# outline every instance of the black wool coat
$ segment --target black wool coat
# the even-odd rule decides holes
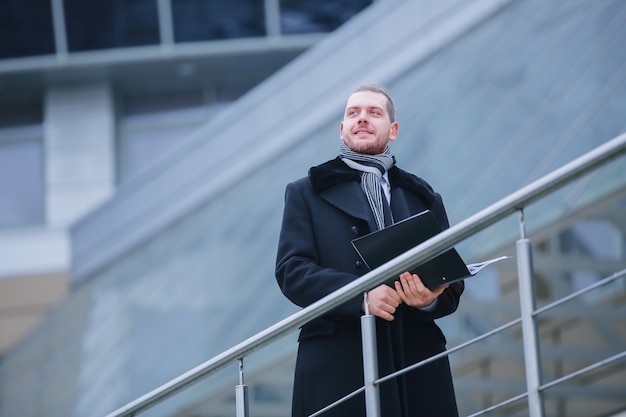
[[[337,158],[310,169],[308,176],[289,184],[286,189],[282,227],[277,252],[276,277],[283,294],[298,306],[305,307],[356,279],[367,272],[351,244],[352,239],[376,230],[374,218],[360,184],[360,174]],[[307,416],[363,386],[363,371],[360,321],[363,297],[358,296],[303,326],[300,333],[293,394],[292,415],[296,417]],[[439,298],[433,311],[426,311],[401,304],[392,323],[376,318],[379,373],[381,377],[445,350],[446,339],[434,320],[456,311],[464,286],[463,281],[450,285]],[[380,385],[382,415],[386,417],[457,417],[457,409],[448,359],[444,358]],[[394,166],[388,173],[392,193],[391,210],[396,222],[429,208],[443,228],[449,227],[442,199],[424,180]],[[365,417],[364,395],[360,394],[331,411],[325,412],[322,416]]]

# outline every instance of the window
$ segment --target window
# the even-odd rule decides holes
[[[225,39],[266,36],[264,10],[264,2],[257,0],[178,0],[172,2],[172,10],[175,42],[187,42]]]
[[[207,120],[207,110],[203,102],[203,93],[201,89],[166,92],[148,92],[128,94],[122,98],[121,105],[123,116],[120,122],[119,162],[118,170],[121,180],[125,181],[143,172],[156,161],[165,155],[203,123]]]
[[[44,183],[43,160],[42,131],[41,126],[23,126],[19,127],[5,128],[0,127],[0,228],[21,227],[36,224],[42,224],[44,220]]]
[[[566,230],[560,234],[560,241],[564,253],[568,255],[580,257],[586,257],[591,259],[620,260],[622,253],[622,240],[621,233],[616,226],[605,220],[599,220],[592,219],[588,220],[581,220],[573,224]]]
[[[323,2],[316,0],[280,0],[281,16],[281,30],[283,34],[323,33],[332,31],[358,13],[373,2],[370,0],[338,0],[330,2]]]
[[[45,203],[43,135],[42,124],[43,117],[41,96],[23,92],[17,95],[6,93],[0,96],[0,160],[0,228],[20,227],[45,223]]]
[[[559,236],[563,254],[584,261],[577,270],[569,272],[568,276],[572,291],[580,290],[608,276],[608,271],[593,270],[593,266],[604,261],[618,261],[622,259],[623,249],[623,237],[620,229],[608,221],[599,219],[591,219],[587,220],[581,220],[573,224]],[[582,296],[584,300],[590,302],[611,294],[613,290],[608,286]],[[587,269],[583,266],[588,263]]]
[[[50,0],[2,0],[0,4],[0,59],[14,58],[39,55],[53,54],[55,50]]]
[[[81,51],[158,44],[159,42],[158,14],[156,0],[65,0],[64,5],[69,51]]]

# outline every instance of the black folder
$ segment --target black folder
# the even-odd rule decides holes
[[[426,210],[383,229],[371,233],[353,240],[352,244],[369,269],[372,270],[378,267],[429,239],[442,231],[431,212]],[[418,274],[425,286],[432,290],[436,287],[458,281],[472,275],[466,264],[456,250],[452,248],[421,265],[409,269],[410,273]]]

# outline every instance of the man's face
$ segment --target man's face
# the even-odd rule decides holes
[[[378,154],[383,152],[388,142],[395,139],[398,131],[398,122],[391,123],[387,108],[387,99],[383,94],[367,91],[352,93],[347,102],[343,120],[340,125],[340,132],[341,138],[352,151],[367,154]]]

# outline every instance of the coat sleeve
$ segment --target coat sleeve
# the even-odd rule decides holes
[[[285,204],[277,254],[275,275],[279,286],[284,295],[297,306],[305,307],[348,284],[358,277],[354,275],[321,265],[319,251],[317,246],[315,221],[321,221],[312,212],[311,205],[308,201],[307,181],[299,181],[288,185],[285,194]],[[362,314],[361,309],[362,297],[358,296],[339,306],[329,313],[333,316],[358,318]]]

